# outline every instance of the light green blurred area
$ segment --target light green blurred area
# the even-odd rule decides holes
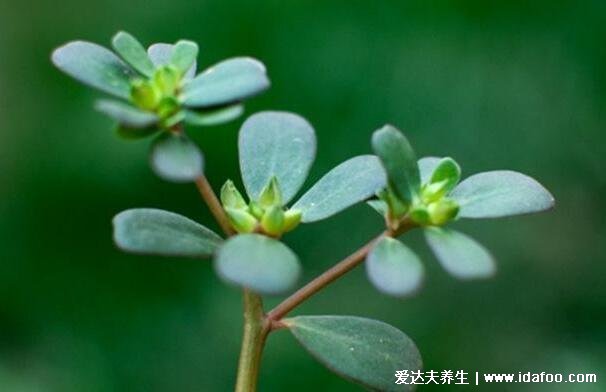
[[[113,135],[111,122],[91,109],[94,98],[102,96],[67,78],[49,64],[51,49],[73,38],[107,44],[116,30],[126,29],[147,43],[188,38],[200,43],[199,65],[207,66],[227,57],[248,54],[265,62],[273,83],[271,90],[247,105],[247,114],[264,109],[295,111],[308,118],[318,131],[319,151],[308,185],[334,165],[354,155],[369,152],[370,132],[388,122],[404,129],[420,155],[450,155],[462,164],[465,176],[483,170],[510,168],[538,178],[558,199],[555,212],[495,221],[469,221],[455,224],[490,248],[499,260],[499,274],[491,281],[458,283],[439,268],[417,232],[404,241],[420,253],[430,272],[424,288],[417,297],[404,301],[384,297],[372,288],[360,268],[302,306],[296,314],[351,314],[381,319],[403,330],[417,342],[427,369],[508,372],[598,373],[599,385],[502,385],[493,390],[604,391],[606,372],[606,209],[604,205],[606,140],[606,4],[602,1],[442,1],[324,2],[302,1],[55,1],[3,3],[0,15],[0,391],[229,391],[233,386],[240,335],[240,293],[218,281],[209,262],[132,256],[119,253],[112,244],[110,220],[114,214],[131,207],[152,207],[173,210],[214,227],[193,186],[167,184],[154,177],[147,164],[148,142],[123,142]],[[285,240],[301,256],[307,281],[381,230],[381,220],[369,207],[359,206],[321,223],[305,225]],[[270,336],[261,371],[260,391],[352,391],[361,389],[335,377],[307,355],[285,331]],[[241,119],[222,127],[188,130],[206,153],[208,178],[218,188],[228,177],[238,181],[236,138]],[[451,390],[441,386],[420,390]]]

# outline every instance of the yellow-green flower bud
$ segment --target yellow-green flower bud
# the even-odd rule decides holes
[[[177,100],[173,97],[163,97],[160,101],[156,110],[159,117],[163,118],[167,118],[171,116],[176,113],[179,109],[179,104]]]
[[[448,189],[449,181],[447,180],[437,182],[433,183],[429,183],[424,186],[421,193],[421,197],[424,203],[431,203],[436,201],[444,197]]]
[[[139,107],[146,110],[155,110],[160,101],[162,93],[156,88],[154,84],[150,82],[145,80],[137,79],[131,83],[131,99],[134,104]]]
[[[276,236],[283,233],[284,224],[285,220],[285,216],[284,212],[280,206],[270,206],[265,212],[261,221],[261,226],[264,232],[270,235]]]
[[[428,205],[427,210],[429,213],[431,224],[440,226],[455,218],[458,213],[459,209],[459,205],[452,199],[445,198],[437,202]]]
[[[237,189],[234,184],[231,180],[227,180],[222,187],[220,193],[220,198],[223,206],[227,208],[240,209],[246,209],[247,205],[242,195]]]
[[[282,197],[277,178],[274,175],[270,180],[268,184],[264,187],[259,196],[259,200],[258,201],[260,206],[265,209],[272,206],[282,206]]]
[[[165,66],[156,70],[153,76],[154,83],[164,96],[171,96],[175,94],[180,80],[179,72],[174,67],[170,66]]]
[[[252,200],[251,199],[248,209],[249,213],[256,217],[259,221],[262,217],[264,213],[264,209],[256,202]]]
[[[244,210],[226,207],[225,211],[233,227],[237,232],[242,233],[251,233],[256,229],[258,222],[256,218]]]
[[[284,214],[284,223],[283,232],[288,232],[294,229],[300,224],[302,217],[302,213],[300,210],[292,209],[291,210],[287,210]]]
[[[430,217],[429,213],[427,209],[424,205],[416,205],[411,209],[410,213],[410,217],[412,221],[420,225],[425,225],[429,223],[430,221]]]

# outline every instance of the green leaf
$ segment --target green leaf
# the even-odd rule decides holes
[[[301,345],[313,356],[332,371],[349,380],[360,384],[372,390],[383,391],[410,391],[414,390],[414,385],[397,385],[395,374],[398,370],[418,371],[422,369],[422,360],[419,352],[413,341],[405,334],[392,326],[382,322],[365,318],[349,316],[300,316],[283,320],[286,325]]]
[[[171,59],[173,52],[173,46],[175,45],[164,43],[156,43],[147,48],[148,55],[156,68],[170,64]],[[184,76],[184,80],[188,81],[192,79],[195,75],[196,69],[196,62],[194,62]]]
[[[383,200],[378,199],[375,199],[367,201],[367,204],[382,216],[386,216],[386,215],[389,211],[389,207],[387,203]]]
[[[374,152],[380,159],[387,173],[389,183],[400,198],[409,202],[419,193],[420,187],[420,176],[414,151],[406,137],[401,132],[391,125],[387,125],[382,128],[374,132],[372,138],[372,144]]]
[[[432,174],[430,179],[430,183],[444,183],[443,188],[442,186],[443,191],[447,193],[453,189],[459,181],[461,177],[461,170],[459,165],[450,157],[442,158],[434,170]]]
[[[496,273],[496,264],[494,259],[486,248],[465,234],[452,230],[441,228],[428,228],[424,230],[426,239],[434,254],[445,270],[455,277],[462,279],[478,279],[491,277]]]
[[[370,281],[378,290],[386,294],[398,297],[403,297],[411,294],[417,291],[421,286],[424,276],[424,267],[417,255],[400,241],[389,237],[383,237],[372,249],[368,255],[366,261],[366,270]]]
[[[528,176],[514,171],[490,171],[474,175],[461,182],[452,192],[450,196],[460,205],[459,217],[472,218],[491,218],[538,212],[552,208],[555,202],[553,196],[540,183]]]
[[[177,182],[188,182],[193,181],[203,173],[203,155],[196,145],[183,135],[178,135],[170,133],[166,133],[155,140],[151,152],[151,166],[155,173],[160,177],[168,181]]]
[[[112,39],[112,45],[115,50],[122,58],[122,59],[136,70],[147,77],[151,77],[154,72],[154,66],[149,57],[145,49],[139,41],[135,37],[128,33],[120,30]]]
[[[261,93],[268,88],[270,84],[264,65],[257,60],[250,58],[232,58],[219,63],[206,70],[197,76],[184,87],[183,99],[184,105],[191,107],[207,107],[234,103]]]
[[[244,105],[237,104],[213,110],[201,111],[186,110],[185,122],[194,126],[213,126],[231,121],[239,117],[244,111]]]
[[[198,54],[198,46],[195,42],[187,40],[180,40],[173,46],[170,59],[170,63],[174,66],[179,70],[181,74],[185,74],[191,67],[192,65],[196,63],[196,59]]]
[[[257,201],[261,192],[274,175],[277,179],[282,193],[283,205],[291,200],[303,184],[315,157],[316,147],[316,139],[314,129],[304,118],[292,113],[267,111],[255,114],[248,118],[241,127],[238,140],[240,166],[244,185],[250,199]]]
[[[217,234],[203,226],[185,217],[175,213],[156,209],[141,208],[127,210],[120,213],[113,218],[114,240],[117,246],[124,251],[133,253],[172,256],[199,257],[203,258],[211,256],[223,241]]]
[[[301,270],[297,256],[284,244],[274,239],[258,234],[242,234],[231,238],[222,246],[216,255],[214,262],[215,268],[219,276],[226,281],[245,287],[262,294],[280,294],[293,288],[299,277]]]
[[[337,213],[356,203],[360,202],[374,195],[377,191],[386,186],[386,181],[384,171],[377,157],[372,155],[362,155],[347,160],[331,170],[315,184],[294,204],[292,208],[301,210],[303,215],[302,222],[311,222],[324,219]]]
[[[54,50],[51,57],[52,61],[59,69],[81,82],[95,88],[118,97],[126,99],[130,98],[130,78],[135,76],[134,72],[118,57],[111,51],[103,47],[93,43],[82,41],[72,41]]]
[[[124,102],[111,100],[98,100],[95,105],[95,109],[105,114],[118,122],[122,126],[126,128],[148,128],[156,124],[159,120],[155,114],[138,109]]]

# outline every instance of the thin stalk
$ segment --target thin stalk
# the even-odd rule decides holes
[[[255,392],[257,388],[257,383],[262,354],[266,338],[270,330],[269,324],[265,318],[261,297],[245,288],[243,297],[244,301],[244,319],[243,336],[239,361],[235,392]]]
[[[203,199],[217,222],[227,236],[235,234],[221,204],[208,181],[204,175],[200,175],[195,179],[195,183]]]
[[[356,251],[314,279],[287,298],[270,311],[266,316],[273,329],[278,329],[284,326],[279,322],[284,316],[312,296],[363,262],[369,252],[377,241],[385,236],[394,237],[404,233],[415,226],[407,220],[403,220],[400,224],[399,228],[395,231],[387,230],[371,240]]]

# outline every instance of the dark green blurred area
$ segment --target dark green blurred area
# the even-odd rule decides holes
[[[308,184],[348,157],[369,151],[370,132],[389,121],[405,130],[420,155],[451,155],[461,163],[465,173],[504,168],[522,171],[540,180],[557,197],[557,209],[547,214],[494,221],[469,221],[456,224],[490,248],[500,261],[498,277],[484,282],[458,282],[444,273],[416,232],[406,241],[424,257],[429,273],[424,290],[405,302],[382,296],[371,287],[360,268],[299,308],[298,314],[349,314],[381,319],[403,330],[417,342],[427,369],[502,372],[598,373],[599,384],[510,384],[493,390],[530,391],[602,391],[606,389],[606,222],[604,161],[606,154],[606,4],[602,1],[319,2],[287,1],[146,1],[4,2],[0,10],[0,383],[0,391],[229,391],[233,386],[240,336],[240,292],[217,281],[209,262],[132,256],[119,253],[112,244],[110,220],[115,213],[131,207],[156,207],[178,212],[215,227],[193,186],[167,184],[154,177],[147,165],[148,142],[123,142],[113,135],[111,122],[91,108],[99,94],[69,79],[50,65],[50,50],[73,38],[107,44],[116,30],[126,29],[147,43],[188,38],[200,42],[200,67],[230,56],[251,55],[266,63],[274,87],[247,105],[247,114],[264,109],[290,110],[306,116],[318,130],[319,150]],[[322,223],[306,225],[285,239],[302,259],[307,281],[381,230],[381,219],[370,209],[361,205]],[[261,371],[260,391],[352,391],[361,389],[332,375],[303,351],[286,331],[270,336]],[[217,187],[227,178],[238,179],[236,140],[240,119],[223,127],[188,130],[206,153],[208,178]],[[451,390],[441,386],[420,390]]]

